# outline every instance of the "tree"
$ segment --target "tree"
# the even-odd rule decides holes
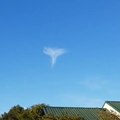
[[[39,105],[35,105],[29,108],[25,109],[19,105],[15,106],[10,109],[8,113],[5,113],[1,115],[0,120],[41,120],[43,115],[43,108],[47,105],[43,104],[37,104]]]
[[[2,118],[0,119],[5,120],[22,120],[22,115],[24,112],[24,108],[18,105],[13,107],[12,107],[8,113],[6,113],[2,114]]]

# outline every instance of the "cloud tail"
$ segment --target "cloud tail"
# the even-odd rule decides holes
[[[53,67],[55,64],[59,56],[60,57],[61,56],[66,52],[65,49],[59,48],[60,49],[56,48],[44,48],[43,52],[47,55],[51,57],[51,66]]]

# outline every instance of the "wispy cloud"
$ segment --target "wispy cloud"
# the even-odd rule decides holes
[[[58,57],[62,55],[66,52],[66,50],[62,48],[44,48],[43,50],[43,54],[44,53],[49,56],[51,57],[51,66],[54,66],[56,62]]]

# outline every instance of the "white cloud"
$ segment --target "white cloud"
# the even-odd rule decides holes
[[[58,57],[62,55],[66,52],[66,50],[62,48],[44,48],[43,50],[43,54],[44,53],[49,56],[51,57],[51,65],[54,66],[56,62]]]

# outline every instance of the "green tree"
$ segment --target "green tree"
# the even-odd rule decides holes
[[[48,105],[42,104],[36,104],[38,105],[33,105],[30,109],[31,112],[35,120],[40,120],[43,115],[44,115],[43,108],[44,108]]]
[[[22,115],[24,112],[24,108],[18,105],[13,107],[12,107],[8,113],[6,113],[2,114],[2,118],[0,119],[5,120],[20,120],[21,119],[22,120]]]
[[[29,108],[25,109],[22,107],[18,105],[11,108],[8,113],[5,113],[1,115],[0,120],[41,120],[41,119],[43,115],[43,108],[47,105],[43,104],[37,104],[39,105],[35,105]]]

